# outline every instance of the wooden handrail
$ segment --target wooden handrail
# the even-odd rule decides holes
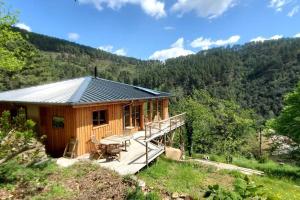
[[[149,122],[145,124],[145,140],[147,139],[147,135],[149,139],[150,138],[152,137],[152,130],[158,130],[157,134],[158,133],[162,133],[160,132],[167,130],[165,129],[170,129],[170,131],[180,126],[178,125],[182,123],[185,121],[184,118],[186,114],[187,113],[182,113],[171,117],[170,118],[159,121]],[[163,123],[164,125],[167,121],[169,123],[167,127],[163,127]],[[146,133],[149,132],[149,134]]]
[[[150,142],[156,138],[162,136],[164,137],[164,150],[166,147],[166,134],[174,129],[175,129],[184,124],[181,123],[184,123],[186,113],[181,113],[183,114],[176,115],[166,119],[160,121],[150,122],[145,123],[145,135],[146,161],[146,163],[147,167],[149,162],[148,147],[148,142]],[[152,130],[154,129],[159,131],[154,133],[156,134],[154,136]],[[165,124],[167,121],[168,125],[169,126],[164,127],[163,124]],[[169,129],[169,131],[165,131],[168,129]]]

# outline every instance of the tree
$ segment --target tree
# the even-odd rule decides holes
[[[238,152],[242,153],[240,151],[251,135],[255,137],[255,129],[256,115],[250,110],[243,109],[238,105],[231,101],[214,98],[206,91],[202,90],[194,91],[192,95],[180,101],[177,109],[187,113],[186,128],[186,135],[187,145],[190,150],[197,153],[220,153],[228,155]]]
[[[26,119],[26,114],[24,109],[20,109],[15,117],[11,117],[10,111],[4,111],[0,119],[0,167],[7,162],[17,157],[19,157],[18,161],[27,164],[25,165],[30,165],[37,162],[46,157],[44,145],[36,139],[36,135],[34,131],[35,122],[31,120]]]
[[[14,30],[12,26],[17,22],[16,14],[10,12],[6,7],[3,1],[0,0],[0,69],[4,69],[9,71],[13,71],[22,69],[25,65],[28,59],[32,58],[35,54],[35,48],[29,43],[24,39],[20,33]]]
[[[284,107],[282,111],[277,118],[274,119],[269,122],[270,126],[275,129],[275,131],[279,134],[287,136],[297,143],[300,144],[300,81],[294,91],[287,94],[284,98]]]

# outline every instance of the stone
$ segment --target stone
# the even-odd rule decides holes
[[[175,193],[172,193],[172,199],[176,199],[179,198],[179,194],[177,192],[173,192]]]
[[[165,150],[166,154],[166,157],[172,160],[176,160],[177,161],[181,160],[182,156],[182,151],[179,149],[174,148],[170,147],[166,147],[166,152]]]

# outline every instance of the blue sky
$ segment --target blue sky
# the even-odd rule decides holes
[[[158,59],[162,60],[173,57],[195,53],[201,50],[226,45],[241,44],[251,41],[261,42],[267,39],[277,39],[283,37],[291,37],[300,36],[300,0],[76,0],[10,0],[6,3],[14,10],[20,11],[18,26],[31,31],[69,40],[122,55],[145,59]]]

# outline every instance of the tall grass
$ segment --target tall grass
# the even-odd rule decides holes
[[[260,170],[266,173],[267,175],[272,177],[283,178],[293,181],[297,184],[300,185],[300,167],[295,166],[287,164],[283,164],[277,163],[271,160],[267,160],[265,163],[261,163],[256,160],[252,159],[246,159],[242,157],[235,157],[233,160],[233,164],[243,167]]]

